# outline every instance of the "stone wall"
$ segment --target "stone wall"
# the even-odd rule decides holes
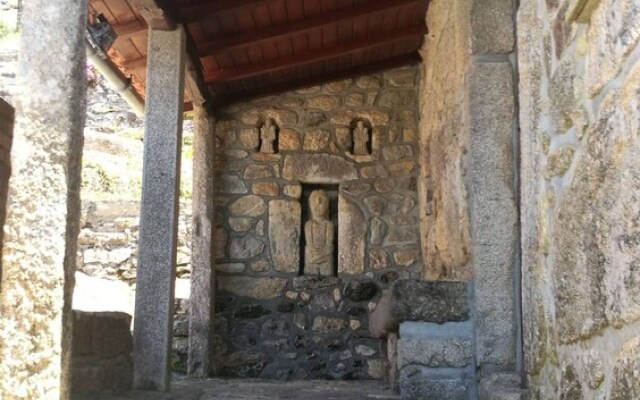
[[[421,395],[427,398],[476,398],[475,388],[465,382],[483,379],[495,371],[517,372],[519,339],[518,308],[518,223],[515,145],[517,141],[516,92],[514,85],[515,56],[514,51],[514,2],[510,0],[433,0],[426,15],[429,31],[422,50],[420,141],[421,172],[419,182],[421,241],[424,260],[423,277],[428,280],[448,280],[470,282],[472,297],[472,328],[460,329],[473,337],[475,371],[429,369],[411,385],[422,385]],[[439,330],[424,325],[423,335],[435,335]]]
[[[8,190],[8,183],[11,171],[10,154],[11,146],[13,138],[14,110],[12,106],[0,98],[0,243],[2,242],[6,213]],[[0,264],[0,277],[2,274],[2,269]]]
[[[396,279],[418,278],[422,269],[418,241],[416,178],[418,173],[417,118],[417,67],[408,67],[378,74],[358,77],[228,107],[217,114],[216,137],[218,152],[216,213],[216,267],[218,280],[216,348],[217,365],[222,375],[284,379],[328,378],[339,379],[384,378],[386,363],[385,343],[370,336],[367,317],[376,307],[381,291]],[[335,249],[337,270],[329,277],[302,276],[304,223],[308,217],[308,193],[317,188],[326,189],[331,200],[331,217],[337,230]],[[270,118],[278,127],[277,154],[259,153],[259,130]],[[369,155],[353,155],[352,130],[360,119],[371,132]]]
[[[640,399],[640,366],[640,241],[640,71],[640,3],[634,0],[522,2],[518,16],[521,105],[523,294],[526,368],[534,399]]]

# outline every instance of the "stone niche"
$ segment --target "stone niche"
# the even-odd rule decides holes
[[[377,307],[383,292],[397,280],[419,278],[422,270],[419,246],[416,184],[417,174],[417,67],[410,67],[336,82],[228,107],[218,111],[216,130],[216,240],[215,245],[217,282],[215,362],[221,376],[281,379],[385,379],[387,372],[386,341],[373,337],[369,328],[369,317]],[[305,251],[307,240],[305,226],[311,215],[309,204],[313,192],[320,189],[324,191],[329,205],[326,217],[316,218],[314,249]],[[330,259],[330,273],[304,271],[309,257],[321,264]],[[262,137],[273,141],[273,148],[261,146]],[[324,247],[331,235],[334,248]]]

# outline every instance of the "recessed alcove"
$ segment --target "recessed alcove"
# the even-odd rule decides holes
[[[311,219],[311,213],[309,207],[309,198],[312,192],[318,190],[322,190],[327,194],[329,201],[329,219],[333,226],[333,252],[332,256],[333,264],[333,270],[331,276],[338,276],[338,239],[339,235],[338,212],[338,196],[339,192],[338,185],[324,184],[311,184],[303,183],[301,196],[302,222],[303,228],[307,221]],[[305,246],[307,242],[307,238],[305,232],[305,228],[301,229],[300,254],[300,266],[299,275],[304,275],[308,273],[305,270]]]

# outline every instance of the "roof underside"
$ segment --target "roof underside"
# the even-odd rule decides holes
[[[212,104],[227,103],[254,97],[273,94],[338,79],[409,64],[419,60],[418,51],[426,32],[425,17],[429,0],[168,0],[164,2],[144,0],[142,3],[156,3],[169,20],[185,25],[188,36],[188,58],[205,97]],[[91,9],[107,18],[119,36],[108,55],[124,73],[132,77],[135,88],[144,96],[147,44],[147,24],[143,16],[148,8],[141,8],[140,0],[90,0]]]

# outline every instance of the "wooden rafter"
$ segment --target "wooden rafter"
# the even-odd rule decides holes
[[[268,96],[288,91],[304,88],[342,79],[379,72],[383,70],[395,68],[420,62],[421,58],[417,52],[407,54],[369,64],[338,70],[331,73],[313,77],[285,82],[277,85],[268,85],[253,89],[249,92],[242,91],[229,93],[219,96],[218,102],[228,104],[255,98]]]
[[[276,2],[280,0],[221,0],[213,1],[209,0],[192,6],[181,8],[181,13],[183,18],[186,23],[196,22],[201,21],[212,14],[237,9],[245,9],[262,4],[267,4]]]
[[[112,26],[117,35],[117,39],[122,40],[127,39],[147,32],[147,28],[146,24],[138,20]]]
[[[409,4],[415,4],[422,0],[377,0],[364,5],[354,6],[344,9],[338,10],[309,19],[305,19],[272,27],[255,32],[233,35],[216,39],[208,42],[202,43],[198,45],[198,52],[199,56],[213,55],[247,46],[254,45],[264,41],[308,32],[317,28],[380,13]]]
[[[220,81],[232,81],[260,75],[275,71],[309,64],[334,58],[359,50],[365,49],[390,43],[405,39],[419,36],[425,34],[425,27],[422,25],[416,25],[405,28],[388,32],[383,32],[361,39],[351,41],[328,48],[315,51],[309,51],[278,58],[257,64],[252,64],[237,68],[210,72],[205,77],[206,84],[214,84]]]

